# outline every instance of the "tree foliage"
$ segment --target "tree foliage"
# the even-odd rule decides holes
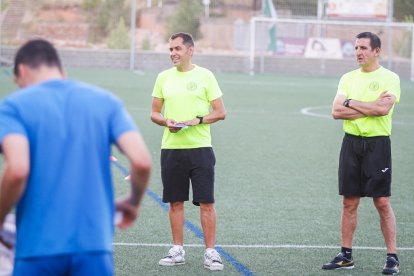
[[[274,6],[275,4],[276,9],[283,9],[290,10],[293,17],[313,17],[317,15],[318,0],[293,0],[295,1],[289,0],[273,0]]]
[[[87,10],[88,11],[92,11],[101,5],[102,0],[83,0],[82,5],[83,9]]]
[[[398,22],[405,21],[409,21],[410,16],[412,17],[414,14],[414,1],[412,0],[394,0],[394,15],[395,21],[400,21]]]
[[[200,18],[202,15],[202,6],[201,1],[187,0],[179,0],[179,2],[175,14],[167,19],[167,36],[169,37],[171,34],[179,32],[186,32],[191,34],[195,40],[201,38],[200,25]]]
[[[83,0],[82,6],[88,13],[89,17],[89,21],[91,25],[92,29],[91,33],[90,38],[93,42],[102,41],[103,38],[108,37],[109,34],[119,27],[120,21],[122,19],[124,25],[129,25],[130,19],[130,11],[129,0]]]
[[[118,22],[118,26],[110,32],[107,41],[107,45],[109,48],[118,49],[128,49],[129,47],[129,34],[128,29],[122,17],[121,17]]]

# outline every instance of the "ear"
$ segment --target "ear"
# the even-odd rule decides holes
[[[188,49],[190,56],[193,56],[194,51],[194,47],[192,46],[191,45]]]
[[[381,51],[382,50],[378,47],[374,49],[375,55],[375,56],[379,56],[379,55]]]
[[[29,69],[27,65],[23,64],[19,64],[18,67],[19,79],[20,77],[24,78],[26,77],[29,71]]]
[[[28,84],[28,77],[30,74],[30,69],[27,65],[21,64],[19,64],[17,68],[18,76],[15,76],[15,83],[21,88],[23,88],[27,86]]]

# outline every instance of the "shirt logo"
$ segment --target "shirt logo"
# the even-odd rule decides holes
[[[197,84],[194,82],[189,82],[187,85],[187,90],[192,91],[196,90],[197,88]]]
[[[379,83],[376,81],[372,82],[371,82],[369,86],[369,88],[371,91],[375,91],[378,90],[379,86]]]

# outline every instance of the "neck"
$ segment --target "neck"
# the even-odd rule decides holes
[[[62,79],[64,78],[64,74],[57,68],[41,67],[36,70],[32,71],[29,82],[28,84],[31,85],[51,80],[58,79]]]
[[[375,63],[375,64],[364,66],[361,67],[361,71],[364,72],[372,72],[378,69],[379,67],[380,69],[380,65],[379,63]]]
[[[191,61],[190,63],[181,65],[182,66],[177,66],[177,70],[181,72],[186,72],[191,70],[195,67],[193,63],[192,65]]]

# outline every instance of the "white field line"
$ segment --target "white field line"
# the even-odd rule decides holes
[[[330,119],[334,120],[333,119],[330,113],[329,114],[318,113],[317,110],[326,109],[330,110],[328,111],[330,112],[331,106],[315,106],[313,107],[305,107],[300,110],[301,114],[308,116],[323,118]],[[393,124],[402,125],[413,125],[414,123],[410,122],[399,121],[397,120],[393,120]],[[411,117],[411,115],[407,115],[410,117]]]
[[[334,245],[300,245],[290,244],[282,245],[284,244],[276,245],[259,245],[261,244],[253,245],[245,245],[241,244],[229,245],[222,244],[224,245],[216,245],[217,247],[228,248],[245,248],[268,249],[326,249],[338,249],[339,247],[338,245],[332,246]],[[171,247],[171,244],[157,243],[128,243],[118,242],[112,244],[115,246],[126,246],[147,247]],[[386,247],[356,246],[353,246],[353,249],[366,250],[386,250]],[[399,247],[398,250],[401,251],[414,251],[414,247]],[[204,247],[204,244],[185,244],[184,247]]]
[[[294,112],[289,113],[285,112],[276,112],[273,110],[258,110],[238,109],[230,109],[229,113],[230,112],[233,114],[238,113],[243,114],[262,115],[277,114],[281,115],[292,114],[297,114],[297,112],[292,113]],[[128,107],[127,109],[130,111],[137,111],[142,112],[144,111],[149,113],[150,112],[150,108],[134,107]]]
[[[300,112],[305,115],[309,116],[325,118],[330,119],[333,117],[329,114],[330,115],[325,114],[321,114],[321,113],[314,112],[314,110],[327,109],[329,110],[332,107],[328,106],[317,106],[313,107],[306,107],[302,108]]]
[[[300,110],[300,113],[306,116],[316,117],[333,120],[333,119],[330,113],[326,114],[317,112],[318,110],[322,110],[326,109],[330,112],[331,106],[315,106],[311,107],[305,107]],[[231,112],[232,113],[253,114],[258,115],[275,114],[275,112],[271,110],[258,110],[260,111],[252,110],[230,110]],[[150,108],[134,107],[127,108],[131,111],[141,111],[150,112]],[[414,122],[407,122],[403,121],[393,120],[393,124],[400,125],[414,125]],[[409,115],[407,116],[411,117],[413,116]],[[285,113],[280,113],[283,114],[287,114]]]
[[[293,87],[302,87],[304,86],[302,82],[297,82],[291,81],[287,82],[278,80],[274,81],[246,81],[226,80],[221,80],[220,83],[227,84],[244,85],[265,86],[274,86],[272,87],[278,86],[279,88],[284,86]],[[308,88],[309,86],[316,87],[326,87],[331,88],[335,90],[337,88],[336,84],[327,83],[323,82],[321,82],[317,83],[307,84]]]

